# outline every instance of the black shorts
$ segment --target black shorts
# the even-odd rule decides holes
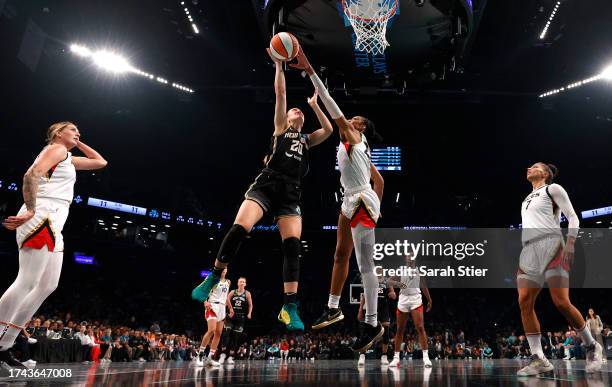
[[[300,202],[301,192],[301,187],[299,182],[275,171],[265,168],[257,177],[245,194],[245,199],[252,200],[259,204],[265,212],[270,214],[275,218],[286,216],[301,216]]]
[[[236,332],[240,333],[244,331],[245,322],[247,317],[243,314],[235,314],[233,318],[231,320],[231,329]]]
[[[389,306],[389,302],[386,300],[381,299],[383,298],[378,298],[377,319],[382,323],[386,323],[391,321],[390,317]],[[367,314],[367,312],[364,308],[364,314]]]

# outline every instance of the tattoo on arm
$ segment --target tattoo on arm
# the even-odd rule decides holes
[[[29,171],[24,175],[23,184],[23,196],[25,205],[27,209],[31,211],[35,211],[36,205],[36,196],[38,189],[39,182],[39,178],[33,171]]]

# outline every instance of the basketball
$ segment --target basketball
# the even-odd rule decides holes
[[[299,52],[300,47],[297,39],[291,34],[287,32],[280,32],[272,37],[270,44],[270,49],[272,56],[279,60],[284,61],[289,61],[295,58]]]

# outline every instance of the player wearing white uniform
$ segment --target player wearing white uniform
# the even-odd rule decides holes
[[[397,308],[397,328],[394,343],[394,357],[389,366],[396,367],[400,367],[400,355],[401,345],[404,339],[404,333],[409,314],[412,317],[413,323],[419,337],[419,343],[422,349],[424,366],[428,368],[433,366],[428,356],[428,343],[427,336],[424,325],[422,294],[427,298],[427,307],[426,312],[430,311],[432,307],[432,299],[424,279],[420,277],[417,271],[413,271],[413,275],[402,276],[400,281],[404,285],[400,291]],[[415,260],[411,259],[411,256],[406,256],[406,266],[415,269]]]
[[[339,129],[341,143],[338,150],[338,161],[344,193],[340,217],[338,223],[337,242],[331,290],[327,308],[313,326],[313,330],[323,328],[343,319],[343,315],[339,307],[340,294],[348,273],[349,259],[354,245],[357,260],[364,288],[366,314],[364,322],[360,323],[360,334],[352,349],[358,352],[364,352],[383,336],[385,330],[377,318],[378,281],[374,271],[373,251],[375,240],[375,226],[380,214],[380,204],[383,188],[383,180],[370,159],[369,147],[364,133],[375,133],[374,124],[366,118],[359,116],[346,119],[307,59],[302,49],[297,56],[298,63],[290,66],[305,70],[317,90],[324,105]],[[369,183],[374,180],[374,187]]]
[[[21,366],[9,351],[22,328],[44,301],[57,287],[61,270],[64,246],[62,232],[73,197],[73,189],[76,179],[76,170],[103,168],[107,163],[101,155],[80,141],[80,132],[72,122],[60,122],[50,126],[47,132],[47,145],[41,152],[24,176],[22,191],[25,203],[16,216],[12,216],[3,221],[3,225],[10,230],[16,230],[16,234],[19,251],[19,272],[17,278],[0,299],[0,360],[11,366]],[[87,157],[73,157],[69,151],[76,147]]]
[[[220,281],[213,287],[205,304],[205,318],[207,322],[207,331],[202,340],[198,355],[197,365],[218,366],[221,364],[213,359],[219,344],[223,331],[226,314],[226,307],[231,305],[228,297],[231,281],[226,279],[227,267],[221,273]],[[210,343],[210,350],[208,356],[204,356],[205,349]]]
[[[587,353],[586,372],[593,372],[601,369],[602,357],[602,347],[593,338],[582,315],[572,304],[569,297],[569,268],[574,256],[574,246],[579,226],[579,221],[566,191],[559,184],[553,184],[554,177],[558,174],[555,165],[538,162],[527,169],[527,180],[532,183],[533,190],[522,203],[521,212],[523,229],[522,236],[523,248],[521,253],[517,281],[518,293],[522,322],[529,344],[532,356],[528,365],[518,371],[518,376],[531,376],[550,371],[554,368],[544,355],[541,344],[540,326],[535,310],[535,303],[544,282],[548,282],[550,294],[554,304],[580,336],[586,347]],[[562,212],[569,221],[567,242],[565,246],[560,228],[560,218]]]

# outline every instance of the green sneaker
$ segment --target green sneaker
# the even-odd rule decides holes
[[[278,316],[278,320],[286,325],[289,331],[304,331],[304,325],[300,318],[298,314],[297,307],[295,303],[284,304]]]
[[[205,301],[208,297],[213,287],[220,282],[220,275],[216,275],[214,272],[207,276],[203,282],[192,290],[191,297],[195,300],[201,303]]]

